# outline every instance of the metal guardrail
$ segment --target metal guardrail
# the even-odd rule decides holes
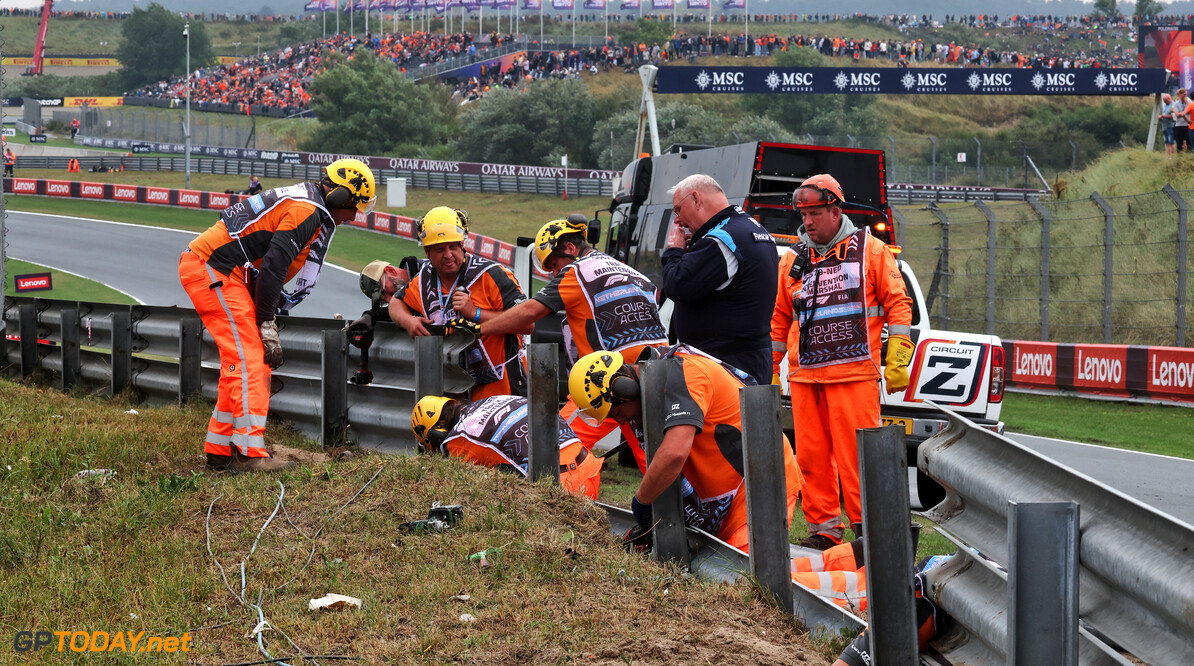
[[[999,568],[970,551],[971,547],[1005,568],[1009,562],[1009,503],[1075,501],[1081,509],[1081,533],[1078,550],[1079,621],[1149,664],[1194,664],[1194,582],[1189,575],[1194,543],[1194,528],[950,412],[950,426],[919,446],[918,467],[949,490],[945,501],[924,514],[956,538],[960,550],[948,563],[929,571],[931,595],[972,640],[941,652],[954,659],[979,663],[1009,663],[1006,652],[1009,642],[1007,577]],[[1077,633],[1080,664],[1128,663],[1093,632],[1082,628]]]
[[[81,382],[106,387],[105,392],[117,393],[129,386],[141,392],[148,403],[173,404],[196,392],[214,400],[219,376],[218,350],[193,310],[173,307],[131,306],[31,298],[6,298],[4,315],[8,331],[22,339],[6,341],[5,358],[12,369],[26,375],[40,368],[60,378],[62,388]],[[347,411],[347,438],[359,445],[389,453],[409,453],[417,450],[408,420],[415,401],[416,354],[414,341],[397,325],[378,324],[370,354],[373,385],[334,385],[329,379],[341,367],[345,379],[359,367],[359,357],[345,345],[328,343],[327,336],[344,341],[343,320],[279,317],[280,336],[286,363],[273,373],[270,412],[293,424],[301,433],[330,445],[340,400]],[[442,371],[446,392],[465,392],[473,382],[457,361],[472,339],[471,333],[455,333],[444,340]],[[29,326],[22,325],[22,315],[29,317]]]
[[[409,188],[506,194],[513,193],[559,196],[566,188],[570,196],[593,196],[612,197],[612,182],[592,179],[432,172],[397,169],[374,169],[380,183],[391,178],[405,178]],[[222,175],[256,175],[260,177],[303,180],[317,180],[321,175],[323,166],[236,159],[192,157],[192,172]],[[128,156],[113,152],[111,156],[90,156],[77,158],[83,172],[103,166],[110,169],[122,167],[131,171],[166,171],[185,172],[186,160],[182,157],[150,157]],[[71,158],[67,156],[22,156],[17,158],[16,169],[60,169],[65,171]]]
[[[1081,508],[1081,535],[1076,547],[1052,549],[1076,554],[1076,562],[1052,562],[1048,571],[1076,586],[1078,627],[1068,626],[1078,664],[1127,664],[1113,644],[1150,663],[1194,663],[1194,583],[1189,576],[1190,553],[1194,553],[1194,528],[951,413],[949,427],[920,445],[917,467],[948,489],[948,497],[926,514],[959,549],[946,563],[929,570],[927,594],[954,620],[954,629],[933,643],[939,652],[955,663],[1003,664],[1024,634],[1009,609],[1038,606],[1050,597],[1043,590],[1015,589],[1006,570],[1017,573],[1012,551],[1028,559],[1032,538],[1056,541],[1060,536],[1047,530],[1009,530],[1015,504],[1074,502]],[[4,318],[19,339],[6,341],[6,361],[24,375],[39,369],[57,376],[63,390],[82,382],[109,384],[112,393],[131,385],[152,402],[171,404],[197,392],[214,398],[218,372],[216,351],[192,310],[170,307],[123,306],[29,298],[8,298]],[[280,329],[287,362],[275,374],[271,411],[330,447],[345,436],[364,446],[392,453],[411,453],[416,449],[407,423],[416,395],[417,357],[439,351],[422,343],[439,339],[412,339],[394,325],[378,325],[371,362],[376,382],[370,386],[348,385],[346,379],[352,367],[342,321],[283,317]],[[715,580],[727,580],[768,567],[708,534],[678,525],[688,543],[687,558],[692,569]],[[793,614],[815,633],[861,628],[862,620],[799,586],[793,586]],[[447,391],[463,391],[472,382],[456,361],[472,337],[463,333],[447,337],[434,368]],[[882,494],[902,491],[868,481],[894,461],[878,460],[879,468],[870,467],[878,447],[871,448],[863,461],[864,502],[885,501]],[[885,581],[871,580],[872,614],[879,612],[881,590],[907,574],[889,571]],[[623,533],[634,519],[627,511],[605,506],[615,535]],[[899,532],[897,519],[870,536],[868,555]],[[1069,525],[1077,535],[1076,512]],[[765,474],[758,482],[776,482]]]

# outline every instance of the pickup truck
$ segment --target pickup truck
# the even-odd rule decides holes
[[[604,251],[639,270],[659,285],[661,281],[660,258],[672,219],[672,197],[666,191],[691,173],[705,173],[715,178],[725,191],[730,203],[739,205],[776,237],[781,253],[793,242],[801,221],[791,207],[792,192],[808,176],[826,172],[838,178],[848,201],[842,208],[856,224],[865,224],[899,256],[894,241],[894,225],[887,199],[883,151],[760,142],[721,147],[674,146],[663,154],[636,159],[616,178]],[[912,338],[917,347],[910,366],[911,382],[907,390],[891,395],[881,390],[883,423],[904,427],[911,465],[916,465],[915,447],[948,424],[947,416],[929,402],[949,407],[982,426],[1002,433],[1004,425],[999,419],[1004,386],[1004,352],[999,338],[995,336],[932,329],[924,296],[910,265],[897,261],[913,302]],[[917,489],[922,508],[934,505],[944,496],[940,487],[918,472]],[[665,324],[670,316],[671,302],[660,303]],[[593,221],[590,236],[595,238],[599,220]],[[790,406],[785,410],[790,428]]]

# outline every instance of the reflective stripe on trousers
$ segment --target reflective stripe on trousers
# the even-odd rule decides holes
[[[242,455],[249,457],[269,457],[264,442],[264,431],[268,412],[270,371],[265,364],[253,299],[244,283],[214,271],[193,252],[184,252],[180,258],[179,273],[180,279],[205,327],[217,344],[220,357],[220,374],[216,404],[211,417],[205,442],[205,452],[218,455],[231,456],[231,445],[236,445]]]

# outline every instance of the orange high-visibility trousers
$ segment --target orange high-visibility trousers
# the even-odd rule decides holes
[[[591,451],[595,444],[615,429],[620,427],[623,436],[626,440],[631,451],[641,472],[645,473],[646,467],[646,457],[645,450],[635,434],[633,428],[627,425],[620,425],[612,419],[607,419],[600,424],[595,426],[591,425],[579,417],[573,418],[578,409],[570,395],[565,405],[559,413],[580,440],[586,450]]]
[[[862,522],[856,429],[880,426],[879,386],[873,381],[846,382],[817,384],[790,381],[795,435],[796,460],[804,478],[802,508],[811,534],[823,534],[840,543],[845,529],[840,518],[842,511],[839,490],[845,504],[845,513],[851,522]]]
[[[749,529],[744,488],[735,498],[723,522],[718,537],[730,545],[749,554]],[[790,526],[792,516],[800,494],[800,487],[789,488],[792,492],[787,496],[786,501],[787,520],[785,525],[776,527],[782,529],[786,532]]]
[[[600,489],[600,474],[604,460],[588,453],[581,443],[574,443],[561,450],[561,470],[560,479],[561,485],[567,492],[577,495],[582,495],[596,500]],[[586,455],[585,459],[567,471],[562,471],[565,465],[572,466],[562,461],[573,460],[583,451]]]
[[[181,255],[179,267],[180,279],[205,327],[217,343],[221,365],[216,404],[211,417],[204,447],[207,454],[232,456],[231,445],[236,445],[242,455],[249,457],[270,457],[263,440],[269,404],[270,371],[264,360],[263,345],[257,325],[255,305],[246,285],[209,267],[197,254],[187,251]]]
[[[862,542],[856,541],[835,546],[824,551],[817,551],[810,549],[796,549],[791,560],[792,580],[841,607],[856,612],[866,610],[867,604],[865,568],[859,565],[862,549]]]

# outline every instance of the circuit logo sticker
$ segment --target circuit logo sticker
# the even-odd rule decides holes
[[[940,404],[963,406],[972,404],[977,397],[988,354],[988,345],[976,342],[930,339],[920,341],[913,363],[913,371],[909,390],[913,392],[912,398],[917,401],[931,400]]]

